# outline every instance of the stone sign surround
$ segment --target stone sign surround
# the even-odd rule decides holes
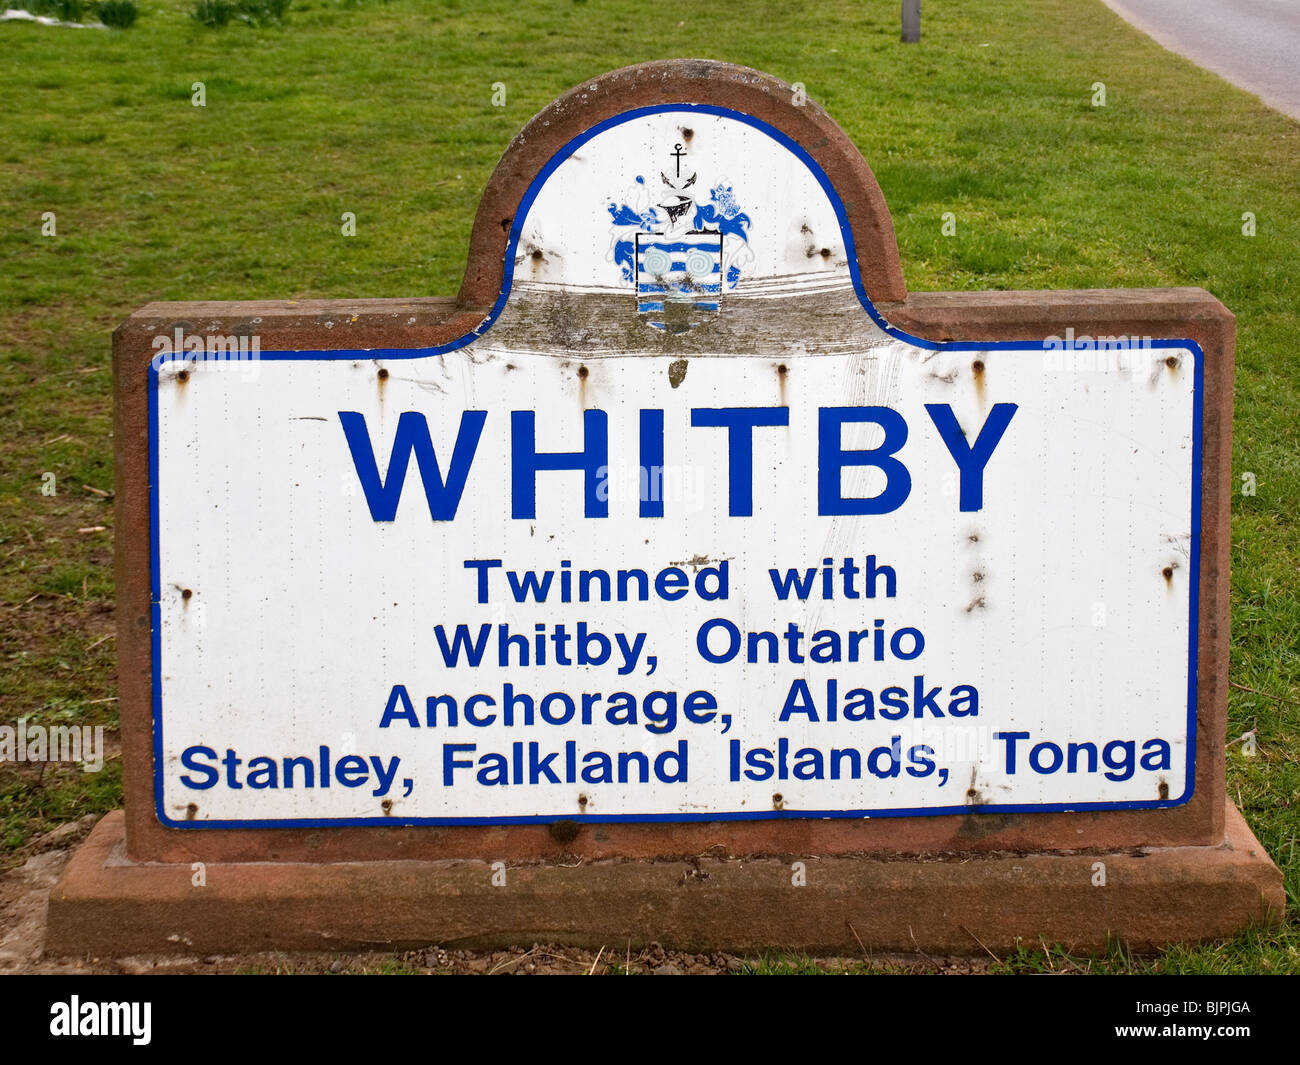
[[[513,139],[483,193],[457,298],[150,303],[115,332],[118,642],[126,809],[100,822],[51,895],[48,950],[74,954],[657,940],[672,949],[973,952],[1047,941],[1090,950],[1118,936],[1136,948],[1221,936],[1283,912],[1282,878],[1225,793],[1233,315],[1204,289],[908,293],[884,195],[858,149],[821,108],[778,79],[730,64],[680,59],[612,71],[558,98]]]

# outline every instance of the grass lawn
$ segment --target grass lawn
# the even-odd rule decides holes
[[[1234,496],[1230,737],[1257,729],[1257,755],[1230,746],[1227,788],[1286,875],[1290,915],[1284,928],[1142,961],[1122,952],[1076,965],[1096,971],[1300,971],[1300,573],[1300,351],[1300,184],[1300,126],[1134,32],[1095,0],[992,0],[927,5],[921,45],[899,45],[897,0],[780,0],[723,9],[557,0],[542,3],[297,0],[282,27],[204,29],[172,0],[146,0],[134,29],[108,32],[0,23],[0,634],[0,722],[117,724],[114,675],[110,330],[147,300],[455,295],[479,192],[510,137],[555,95],[593,75],[640,60],[696,55],[746,64],[805,85],[856,141],[877,175],[892,211],[910,289],[1057,288],[1203,285],[1239,316],[1233,479],[1252,473],[1256,494]],[[0,867],[37,831],[120,802],[120,763],[97,774],[0,766]],[[1075,965],[1057,951],[1027,950],[1002,964],[1013,972]],[[356,213],[356,237],[340,235],[342,212]],[[956,236],[941,235],[942,213],[956,214]],[[493,83],[505,83],[506,107],[492,106]],[[194,82],[203,82],[206,106],[192,106]],[[1105,106],[1093,106],[1095,82],[1105,83]],[[1243,235],[1243,212],[1255,216],[1255,236]],[[55,235],[41,235],[46,211],[54,214]]]

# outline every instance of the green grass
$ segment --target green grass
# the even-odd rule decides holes
[[[633,3],[301,0],[281,26],[203,28],[185,3],[152,4],[129,33],[74,31],[17,23],[0,24],[0,100],[0,426],[0,722],[53,706],[73,708],[82,722],[116,727],[111,630],[111,501],[112,477],[110,329],[147,300],[454,295],[479,193],[508,139],[551,98],[584,79],[634,61],[694,54],[750,65],[800,83],[837,118],[871,163],[893,212],[907,283],[914,289],[1043,288],[1203,285],[1239,316],[1233,477],[1255,473],[1258,494],[1233,498],[1233,682],[1229,735],[1258,728],[1259,755],[1228,754],[1228,791],[1286,873],[1292,915],[1283,929],[1147,960],[1109,956],[1093,969],[1295,971],[1300,967],[1300,708],[1297,501],[1300,497],[1300,363],[1295,249],[1300,246],[1299,127],[1219,79],[1161,50],[1094,1],[1006,0],[928,7],[921,45],[898,44],[898,3],[796,0],[748,5],[746,17]],[[59,819],[120,801],[109,769],[94,784],[65,773],[34,780],[0,767],[0,833],[10,849]],[[1063,960],[1031,951],[1003,963],[1016,970]],[[356,213],[356,237],[340,236],[342,212]],[[507,107],[491,106],[492,83],[507,84]],[[1256,214],[1257,236],[1241,235],[1244,211]],[[1090,106],[1096,81],[1106,83],[1106,107]],[[42,473],[55,473],[57,495],[41,495]],[[54,212],[57,236],[41,236],[43,213]],[[192,107],[193,82],[203,81],[207,106]],[[956,236],[940,234],[945,211],[956,214]]]

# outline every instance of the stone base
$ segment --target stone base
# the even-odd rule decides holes
[[[224,953],[275,950],[403,949],[433,944],[478,948],[549,942],[591,947],[659,942],[667,949],[745,952],[772,949],[843,955],[872,952],[997,953],[1044,942],[1083,952],[1101,950],[1113,938],[1140,952],[1173,942],[1228,937],[1251,923],[1280,921],[1284,904],[1283,878],[1234,806],[1228,803],[1226,841],[1218,847],[1155,848],[1112,853],[921,857],[762,858],[727,861],[626,861],[523,865],[505,869],[505,886],[493,886],[493,866],[477,860],[210,864],[200,873],[187,865],[137,864],[124,859],[123,816],[119,811],[104,818],[72,859],[50,896],[46,953],[104,956],[169,952]],[[806,886],[794,886],[796,860],[803,862]]]

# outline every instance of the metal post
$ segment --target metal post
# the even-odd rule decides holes
[[[920,25],[921,11],[921,0],[902,0],[902,29],[901,40],[905,43],[916,43],[920,41],[921,31]]]

